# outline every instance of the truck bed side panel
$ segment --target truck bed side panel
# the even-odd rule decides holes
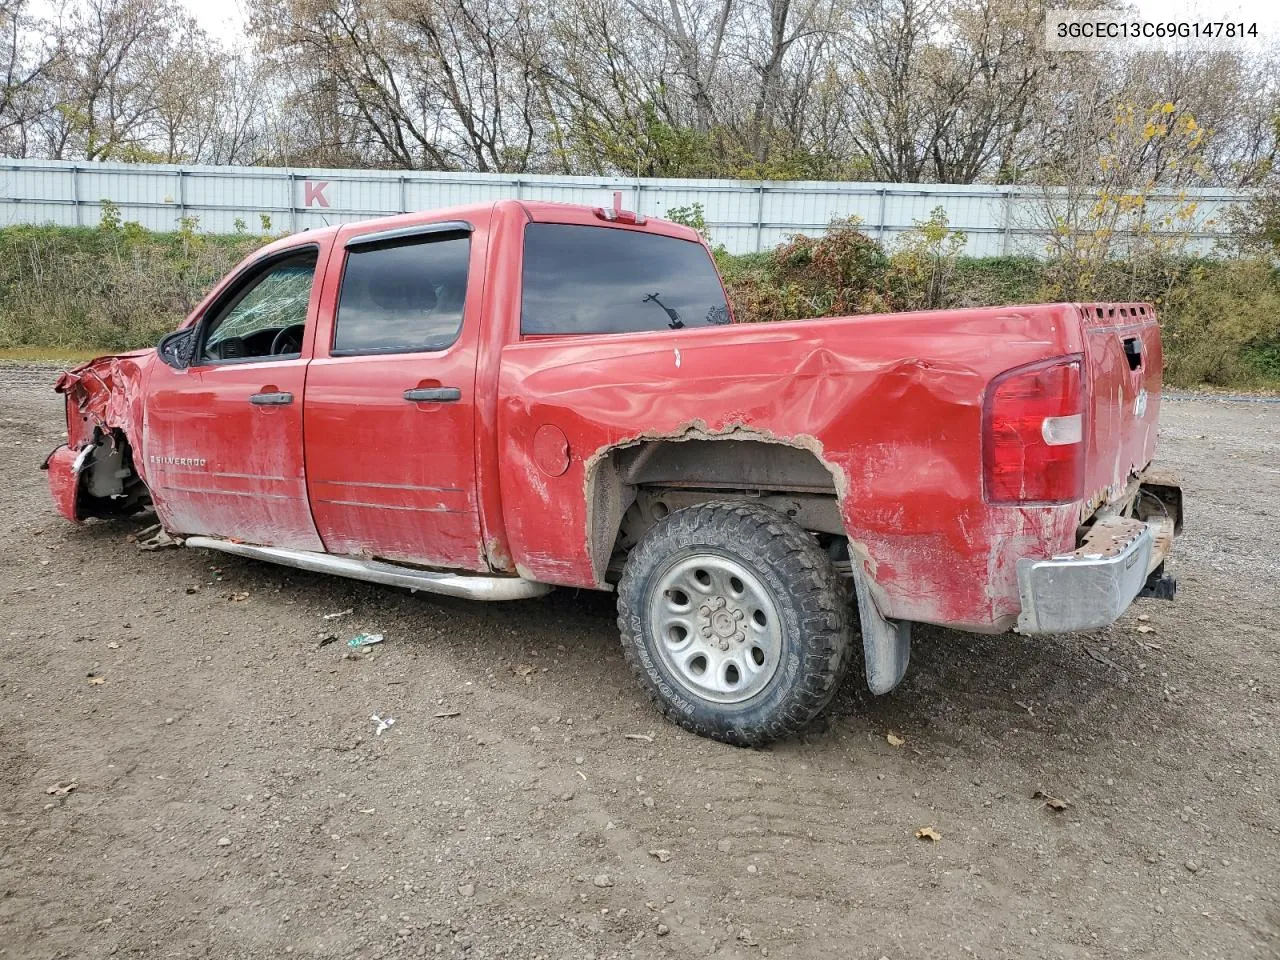
[[[601,587],[589,540],[597,465],[614,448],[648,438],[740,437],[787,444],[812,451],[832,474],[854,550],[873,580],[878,604],[888,616],[990,630],[1006,629],[1018,610],[1016,575],[1010,556],[1052,554],[1072,541],[1080,507],[989,507],[981,491],[981,418],[984,389],[993,374],[1022,363],[1082,350],[1074,306],[1051,305],[735,326],[685,331],[533,341],[508,345],[503,353],[499,392],[503,508],[513,559],[523,576],[559,584]],[[549,426],[563,433],[568,443],[568,468],[557,476],[544,448]]]

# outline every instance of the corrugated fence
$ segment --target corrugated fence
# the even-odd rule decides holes
[[[198,218],[198,230],[217,233],[293,231],[396,213],[515,198],[609,205],[613,191],[622,191],[624,206],[654,216],[701,203],[713,240],[735,253],[766,250],[795,233],[820,234],[833,217],[860,216],[866,231],[887,244],[942,205],[953,228],[967,233],[966,254],[977,256],[1042,252],[1052,206],[1041,187],[1018,186],[651,179],[324,169],[300,169],[0,160],[0,224],[98,225],[105,200],[118,206],[120,217],[154,230],[175,230],[184,217]],[[1225,208],[1243,197],[1225,189],[1188,191],[1196,209],[1177,229],[1191,233],[1193,249],[1208,249],[1219,234]],[[1188,209],[1183,198],[1155,197],[1151,215],[1157,223],[1163,210]]]

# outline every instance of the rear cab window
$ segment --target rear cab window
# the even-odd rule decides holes
[[[727,324],[730,316],[722,284],[709,254],[701,244],[675,237],[610,227],[530,222],[525,226],[521,335],[552,335],[622,333],[669,330]]]

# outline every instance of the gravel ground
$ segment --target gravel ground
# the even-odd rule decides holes
[[[1280,957],[1277,622],[1280,611],[1280,406],[1184,398],[1166,404],[1160,456],[1184,479],[1189,517],[1174,563],[1181,590],[1175,603],[1142,602],[1111,630],[1064,638],[985,637],[919,629],[907,681],[889,697],[872,698],[851,678],[828,716],[801,738],[766,750],[738,750],[689,736],[653,714],[623,664],[609,596],[567,591],[505,607],[426,597],[188,549],[141,553],[129,538],[142,524],[69,525],[54,515],[37,463],[61,439],[62,415],[48,368],[0,366],[0,638],[0,957],[87,957],[742,957],[849,958],[986,957]],[[376,653],[348,659],[344,640],[362,629],[386,634]],[[378,736],[372,715],[396,720]],[[1052,810],[1037,791],[1069,804]]]

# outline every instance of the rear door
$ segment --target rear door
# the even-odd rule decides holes
[[[252,543],[304,550],[322,549],[308,505],[302,447],[302,406],[309,342],[315,330],[319,299],[315,276],[323,245],[308,245],[280,252],[246,267],[210,305],[197,323],[193,361],[180,371],[161,363],[153,364],[145,398],[143,452],[156,511],[166,528],[177,533],[218,536]]]
[[[487,570],[481,546],[474,451],[476,354],[479,333],[483,243],[473,243],[473,224],[453,221],[378,232],[354,227],[342,231],[326,281],[326,313],[308,374],[304,411],[308,489],[316,527],[327,551],[337,554],[371,556],[425,565],[476,570]]]
[[[1085,348],[1085,373],[1090,401],[1088,412],[1088,449],[1086,459],[1086,493],[1093,495],[1109,489],[1118,496],[1133,473],[1140,470],[1153,460],[1156,445],[1161,394],[1162,358],[1159,324],[1154,309],[1146,304],[1088,304],[1080,306]]]

